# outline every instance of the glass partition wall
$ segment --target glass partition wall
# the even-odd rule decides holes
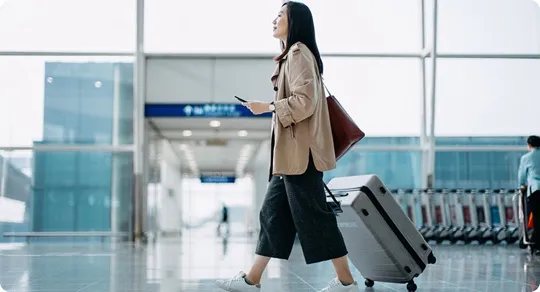
[[[100,240],[113,237],[136,239],[142,237],[154,222],[145,218],[156,202],[147,206],[147,184],[150,180],[148,130],[143,114],[147,58],[154,56],[242,54],[273,56],[279,47],[271,37],[271,22],[283,1],[214,1],[215,9],[204,9],[205,15],[180,13],[192,5],[191,11],[200,11],[198,1],[132,0],[104,1],[34,0],[20,1],[0,1],[0,45],[0,233],[0,241],[43,240]],[[330,88],[368,135],[327,177],[373,172],[379,174],[394,188],[435,187],[479,187],[483,188],[514,187],[518,158],[525,150],[524,137],[537,131],[536,109],[540,107],[539,61],[540,57],[540,11],[534,1],[446,0],[342,0],[338,6],[328,1],[307,1],[316,19],[319,44],[326,66],[325,78]],[[230,18],[239,11],[249,11],[244,18]]]
[[[2,173],[0,180],[0,242],[27,241],[101,241],[132,239],[134,234],[133,195],[135,189],[134,168],[134,121],[138,119],[134,112],[134,71],[136,27],[135,16],[136,3],[130,0],[110,1],[78,1],[54,0],[45,2],[32,0],[27,1],[7,0],[0,2],[0,62],[0,162]]]

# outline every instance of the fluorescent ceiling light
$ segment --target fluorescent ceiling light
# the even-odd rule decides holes
[[[221,126],[221,122],[216,120],[214,120],[210,122],[210,126],[216,128]]]
[[[248,132],[245,130],[242,130],[238,131],[238,136],[240,137],[244,137],[248,136]]]
[[[184,130],[182,133],[184,137],[189,137],[193,135],[191,134],[193,134],[191,130]]]

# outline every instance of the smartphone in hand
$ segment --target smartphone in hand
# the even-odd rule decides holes
[[[237,100],[243,103],[247,103],[248,101],[237,96],[234,96]]]

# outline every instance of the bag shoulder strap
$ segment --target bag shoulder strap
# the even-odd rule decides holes
[[[324,88],[328,94],[329,96],[333,96],[327,86],[322,75],[320,75],[321,81]]]

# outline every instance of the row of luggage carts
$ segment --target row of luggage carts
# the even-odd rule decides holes
[[[431,243],[460,243],[469,244],[473,243],[482,244],[490,243],[495,244],[505,243],[514,244],[519,241],[522,245],[521,236],[523,218],[519,218],[521,194],[519,190],[488,190],[458,189],[452,190],[424,189],[411,189],[407,190],[392,190],[396,200],[426,240]]]

